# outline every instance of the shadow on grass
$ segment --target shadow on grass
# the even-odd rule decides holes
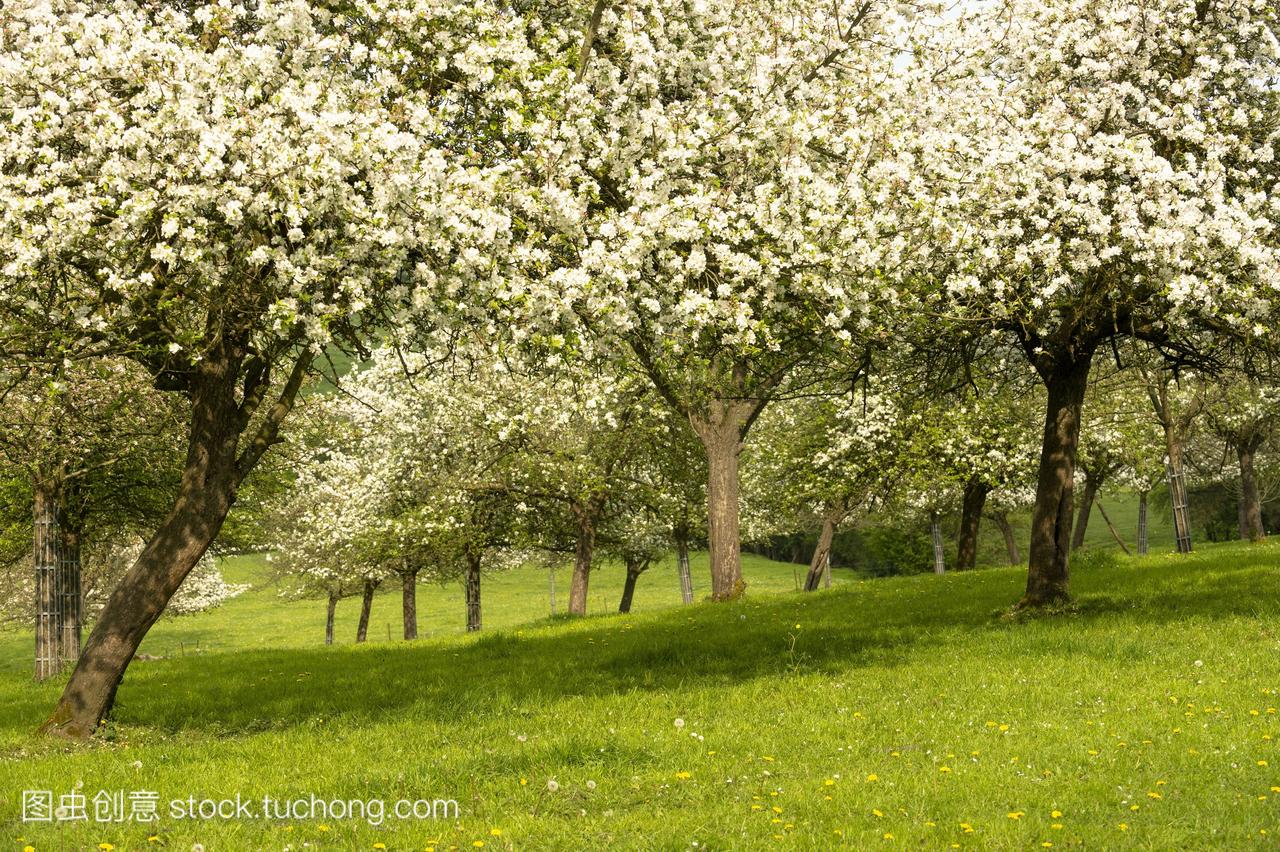
[[[488,712],[552,703],[565,697],[708,688],[787,673],[834,674],[864,665],[890,666],[974,631],[1024,631],[1081,620],[1120,620],[1142,626],[1195,618],[1280,615],[1280,595],[1276,595],[1280,549],[1269,547],[1179,560],[1155,558],[1081,572],[1074,579],[1079,604],[1058,615],[1016,623],[999,616],[1021,589],[1025,574],[1007,569],[872,582],[814,595],[768,596],[727,605],[703,605],[645,616],[588,618],[572,625],[543,623],[466,640],[299,650],[259,650],[153,662],[134,662],[120,691],[115,717],[127,726],[221,736],[316,723],[338,716],[367,721],[406,716],[442,721],[457,720],[481,708]]]

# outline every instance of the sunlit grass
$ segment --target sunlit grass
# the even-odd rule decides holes
[[[811,596],[788,592],[791,566],[756,565],[755,594],[735,605],[658,606],[679,599],[673,571],[644,577],[635,615],[524,624],[476,637],[441,635],[426,641],[319,647],[323,610],[316,602],[276,607],[265,589],[214,613],[164,624],[150,648],[207,629],[208,653],[134,664],[121,691],[116,720],[101,745],[77,749],[35,740],[28,734],[57,695],[57,684],[33,687],[26,678],[25,642],[4,645],[9,673],[0,678],[1,823],[6,841],[37,848],[189,848],[198,841],[208,849],[308,848],[567,848],[898,848],[1267,848],[1279,837],[1280,738],[1280,546],[1231,545],[1078,569],[1072,581],[1079,600],[1071,611],[1023,620],[1005,616],[1025,579],[1016,568],[861,582]],[[455,798],[461,818],[438,821],[213,821],[42,829],[18,822],[21,789],[69,790],[80,781],[86,791],[155,789],[164,800],[198,797]],[[487,624],[544,614],[545,573],[510,578],[513,612],[504,616],[498,582],[487,586]],[[451,592],[428,606],[444,632],[461,622],[461,602]]]

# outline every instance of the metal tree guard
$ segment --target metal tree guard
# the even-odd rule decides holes
[[[1148,503],[1147,498],[1147,491],[1140,492],[1138,515],[1138,525],[1137,552],[1139,556],[1147,555],[1148,551],[1147,522]]]
[[[1178,553],[1190,553],[1192,549],[1187,495],[1184,472],[1169,462],[1166,466],[1172,506],[1177,549]]]
[[[34,508],[34,554],[36,609],[37,614],[35,660],[35,678],[42,681],[56,675],[60,669],[59,648],[59,633],[62,627],[62,587],[57,540],[58,528],[51,497],[37,489]]]
[[[938,516],[935,512],[931,517],[931,532],[934,554],[934,573],[941,574],[945,573],[945,563],[940,520]]]

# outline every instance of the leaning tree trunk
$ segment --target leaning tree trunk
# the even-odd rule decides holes
[[[1148,491],[1144,490],[1139,492],[1139,500],[1137,534],[1137,555],[1142,556],[1148,555]]]
[[[819,537],[809,567],[803,587],[805,591],[816,591],[829,565],[830,552],[837,524],[843,519],[840,513],[829,513],[824,517]]]
[[[59,610],[61,621],[59,636],[59,650],[60,666],[74,664],[80,656],[82,631],[82,531],[78,516],[74,513],[60,513],[60,585],[61,599]]]
[[[1083,548],[1086,531],[1092,508],[1102,483],[1098,474],[1089,471],[1086,477],[1073,533],[1071,546],[1074,551]]]
[[[679,536],[676,541],[677,549],[677,566],[681,589],[683,604],[691,604],[693,600],[693,590],[689,554],[688,540],[686,536]]]
[[[962,516],[958,538],[958,548],[956,564],[956,570],[973,570],[976,564],[981,518],[990,489],[989,485],[975,477],[971,477],[965,484],[963,491]]]
[[[945,561],[940,516],[935,512],[930,515],[930,528],[933,551],[934,563],[933,569],[935,574],[945,574]]]
[[[1014,532],[1006,511],[1002,510],[989,515],[1000,531],[1005,543],[1009,564],[1013,566],[1020,565],[1022,560]]]
[[[626,575],[622,597],[619,606],[619,613],[629,613],[632,605],[634,593],[639,576],[647,567],[643,562],[629,558],[626,562]]]
[[[334,591],[330,591],[328,596],[326,622],[325,645],[333,645],[335,638],[335,627],[336,609],[339,599],[338,593]]]
[[[60,591],[59,536],[56,520],[57,499],[54,487],[50,483],[39,481],[35,483],[33,507],[36,622],[34,675],[36,680],[43,681],[57,674],[60,669],[59,645],[61,624],[60,610],[62,601]]]
[[[238,485],[278,437],[279,426],[292,407],[311,359],[309,354],[299,356],[278,397],[258,425],[249,444],[240,450],[241,439],[268,388],[268,372],[257,365],[243,371],[248,354],[244,345],[224,337],[206,349],[189,380],[190,420],[186,463],[173,505],[109,598],[85,644],[79,660],[53,712],[40,728],[41,733],[77,738],[89,738],[111,710],[120,683],[141,642],[181,584],[218,534],[235,499]]]
[[[745,589],[741,571],[741,551],[739,505],[740,492],[739,465],[743,427],[751,409],[750,405],[740,402],[715,401],[710,404],[708,417],[692,417],[691,421],[704,447],[708,464],[708,542],[712,584],[711,595],[712,601],[724,601],[738,598]]]
[[[371,613],[371,609],[375,592],[380,582],[372,579],[366,579],[363,586],[362,605],[357,628],[356,643],[362,643],[366,641]]]
[[[1241,491],[1241,507],[1243,518],[1243,537],[1255,542],[1262,540],[1265,536],[1262,519],[1259,487],[1254,464],[1254,453],[1257,447],[1252,443],[1242,443],[1237,448],[1240,471]]]
[[[1068,356],[1042,373],[1048,394],[1035,506],[1033,511],[1027,588],[1019,607],[1041,606],[1069,599],[1069,560],[1073,515],[1073,483],[1082,412],[1092,353],[1086,352],[1072,357]]]
[[[405,640],[417,640],[418,630],[416,606],[416,593],[418,569],[405,568],[401,571],[402,591],[403,634]]]
[[[482,557],[480,551],[467,552],[466,559],[466,567],[464,581],[464,590],[466,609],[466,632],[475,632],[481,630],[482,626],[481,593],[481,579]]]

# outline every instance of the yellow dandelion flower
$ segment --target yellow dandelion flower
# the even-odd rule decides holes
[[[939,768],[939,773],[949,773],[952,771],[949,767],[945,765]]]
[[[1134,804],[1130,806],[1130,810],[1133,811],[1137,811],[1140,809],[1140,805],[1136,804]]]
[[[386,843],[377,842],[372,845],[373,850],[374,849],[386,850]]]
[[[1051,813],[1051,817],[1055,819],[1061,818],[1064,813],[1059,810],[1053,810]]]
[[[322,824],[318,826],[318,830],[322,832],[327,832],[331,829],[327,824]]]
[[[1260,767],[1267,767],[1269,763],[1265,760],[1258,760],[1256,764]]]
[[[519,781],[520,785],[522,786],[526,786],[528,782],[527,778],[521,777]]]
[[[1044,841],[1041,845],[1045,848],[1049,848],[1053,846],[1053,843],[1049,841]]]
[[[1008,812],[1007,817],[1012,820],[1020,820],[1022,816],[1024,816],[1026,812],[1018,811]]]
[[[1002,732],[1007,732],[1011,727],[1007,724],[1001,724],[997,729]]]
[[[772,806],[771,810],[777,814],[781,814],[784,810],[779,806]]]
[[[751,806],[751,810],[756,811],[758,811],[763,810],[763,806],[762,806],[758,804],[752,804]]]
[[[824,786],[834,786],[836,782],[832,779],[828,778],[823,781]]]
[[[879,780],[877,774],[869,774],[865,777],[867,782],[875,782]]]
[[[891,833],[886,833],[884,834],[883,835],[883,839],[886,840],[893,840],[895,836]]]
[[[490,835],[496,837],[500,837],[503,833],[501,829],[496,827],[490,828]]]
[[[691,777],[691,773],[687,771],[680,771],[675,774],[675,777],[682,780],[687,779]]]
[[[1060,830],[1064,827],[1062,823],[1051,823],[1051,828],[1055,830]]]
[[[878,809],[873,809],[872,812],[875,817],[880,818],[884,816],[883,812]]]
[[[102,842],[104,843],[99,843],[97,848],[106,852],[110,852],[115,848],[113,844],[106,842]]]
[[[1127,831],[1129,827],[1127,823],[1118,823],[1117,828],[1121,831]]]
[[[472,845],[475,848],[481,848],[485,846],[485,842],[481,840],[475,840]]]

